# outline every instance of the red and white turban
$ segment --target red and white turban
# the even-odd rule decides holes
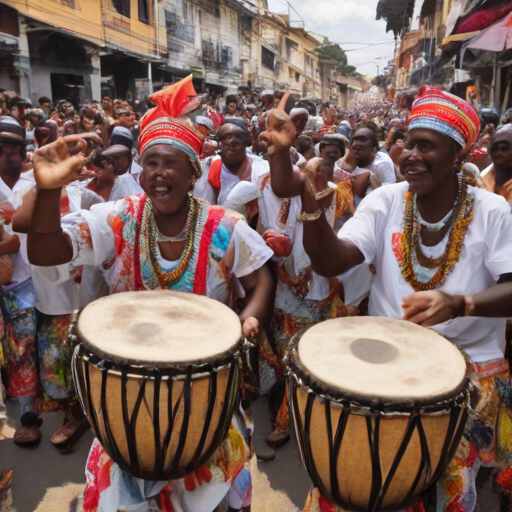
[[[430,129],[451,137],[462,147],[463,151],[468,151],[477,140],[480,130],[480,121],[478,115],[468,103],[455,95],[434,88],[427,87],[420,89],[420,94],[414,102],[408,122],[408,129],[422,128]]]
[[[157,106],[149,111],[142,118],[140,128],[139,151],[142,159],[146,150],[154,144],[169,144],[185,152],[189,157],[197,173],[200,174],[200,167],[199,157],[202,147],[202,139],[200,134],[192,127],[186,115],[200,106],[200,100],[192,84],[192,74],[186,78],[153,94],[150,98]]]

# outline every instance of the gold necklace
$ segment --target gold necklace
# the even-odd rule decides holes
[[[151,265],[153,269],[161,287],[166,288],[172,287],[183,275],[190,262],[193,253],[194,237],[198,214],[199,209],[195,198],[191,198],[195,205],[193,209],[194,213],[191,225],[190,235],[188,241],[180,258],[180,262],[176,268],[170,272],[166,272],[161,269],[158,260],[158,255],[159,251],[157,246],[156,227],[155,222],[151,223],[151,219],[153,208],[151,201],[147,199],[145,204],[141,222],[141,231],[147,233],[147,247]]]
[[[402,254],[401,265],[402,275],[415,291],[421,291],[432,290],[443,284],[447,276],[452,272],[454,267],[459,260],[469,225],[473,217],[474,196],[468,192],[468,183],[463,177],[459,176],[460,199],[455,212],[455,218],[444,253],[441,258],[429,261],[433,268],[437,268],[433,265],[440,260],[437,271],[428,282],[422,282],[417,279],[414,267],[412,255],[413,251],[418,255],[416,248],[418,241],[420,228],[418,219],[414,211],[414,194],[407,192],[404,219],[404,224],[402,238]]]

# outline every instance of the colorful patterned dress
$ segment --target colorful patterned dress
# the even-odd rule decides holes
[[[236,215],[197,198],[197,217],[192,233],[193,247],[187,264],[182,265],[183,261],[170,262],[163,259],[156,244],[152,245],[152,238],[148,236],[151,204],[144,194],[92,207],[91,210],[69,215],[63,219],[63,229],[70,237],[74,248],[73,265],[96,265],[102,268],[111,293],[165,288],[185,292],[201,294],[228,304],[233,301],[233,281],[251,273],[262,266],[273,255],[261,238]],[[226,439],[209,461],[195,472],[183,479],[166,482],[149,482],[134,478],[122,471],[109,457],[96,439],[93,444],[86,467],[87,483],[84,499],[84,512],[117,512],[118,508],[140,506],[168,512],[211,512],[227,495],[231,508],[238,509],[250,504],[252,488],[248,464],[251,452],[252,425],[249,418],[240,410],[233,417],[232,426]],[[169,283],[162,279],[162,271],[175,274],[175,279]]]
[[[343,283],[337,278],[324,278],[311,269],[311,262],[303,247],[303,224],[296,220],[302,209],[300,198],[283,199],[277,198],[272,191],[269,172],[263,172],[258,175],[253,175],[253,183],[257,183],[261,194],[259,202],[260,220],[265,230],[263,237],[274,251],[274,259],[278,279],[274,312],[271,324],[272,341],[262,347],[262,359],[273,368],[278,379],[284,374],[281,362],[291,337],[301,329],[324,320],[356,314],[357,310],[351,307],[347,308],[343,299]],[[332,226],[344,214],[348,204],[336,185],[330,184],[335,190],[332,203],[325,214]],[[286,394],[276,418],[276,429],[283,431],[289,430],[289,418]],[[369,290],[369,269],[362,269],[366,274],[366,290]],[[361,295],[365,294],[364,279],[360,285]]]

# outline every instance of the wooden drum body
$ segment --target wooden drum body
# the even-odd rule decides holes
[[[78,334],[81,344],[76,348],[73,360],[73,370],[76,388],[95,435],[113,460],[124,470],[133,476],[149,480],[162,480],[182,478],[207,462],[226,437],[236,408],[239,404],[239,363],[241,340],[240,323],[235,313],[216,301],[195,296],[173,292],[132,292],[105,297],[85,308],[79,320]],[[142,324],[146,324],[146,337],[140,337],[138,346],[139,356],[134,358],[127,339],[122,340],[127,357],[121,358],[120,347],[105,345],[110,353],[98,348],[98,338],[92,346],[86,322],[93,320],[88,307],[99,304],[108,310],[116,300],[123,300],[123,309],[135,303],[140,313],[127,321],[140,334]],[[236,340],[226,349],[226,342],[218,347],[219,353],[214,355],[210,346],[201,357],[201,342],[192,338],[203,335],[205,343],[212,342],[223,333]],[[204,334],[197,325],[186,329],[180,324],[185,317],[190,321],[190,308],[198,315],[197,321],[204,326]],[[161,330],[149,327],[158,316],[170,324],[171,328]],[[188,345],[189,350],[174,355],[183,344]],[[131,328],[124,323],[122,330],[125,335]],[[157,308],[153,316],[147,311],[147,307]],[[164,342],[160,350],[153,350],[160,341]],[[183,306],[189,310],[188,316],[183,314]],[[174,348],[169,336],[178,342]],[[207,314],[206,318],[199,320],[200,314]],[[219,321],[224,322],[228,323],[221,328]]]
[[[295,428],[303,461],[312,480],[326,499],[350,511],[370,512],[400,510],[418,501],[426,489],[435,483],[453,457],[462,436],[467,416],[469,393],[464,359],[457,348],[436,333],[406,322],[372,317],[329,320],[299,333],[291,340],[286,360],[290,375],[290,393]],[[425,349],[423,354],[419,351],[417,364],[407,369],[419,345]],[[439,352],[431,361],[424,361],[431,350]],[[438,378],[447,370],[453,374],[446,379]],[[444,364],[436,371],[435,364],[444,360]],[[399,380],[403,384],[392,392]],[[379,374],[383,381],[378,388]]]

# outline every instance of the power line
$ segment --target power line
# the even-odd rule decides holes
[[[368,45],[361,48],[355,49],[349,49],[345,50],[344,49],[345,53],[350,52],[355,52],[359,51],[364,50],[371,47],[372,46]],[[379,46],[394,45],[394,43],[384,43]]]

